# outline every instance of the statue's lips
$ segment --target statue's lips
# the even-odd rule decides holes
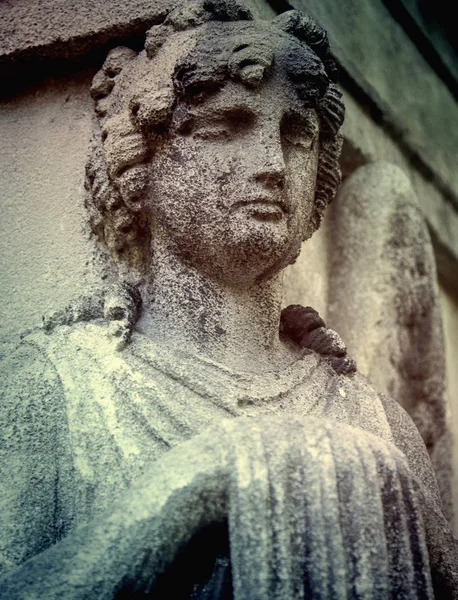
[[[262,220],[272,220],[277,221],[282,219],[285,215],[286,211],[283,203],[278,201],[264,198],[256,198],[237,202],[233,205],[232,210],[242,210],[249,215]]]

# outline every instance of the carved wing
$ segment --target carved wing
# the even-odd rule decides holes
[[[451,515],[451,439],[448,431],[445,398],[445,357],[435,261],[427,226],[419,210],[416,197],[408,179],[398,167],[385,163],[374,163],[360,168],[343,184],[332,215],[330,242],[331,264],[327,323],[341,335],[360,371],[371,379],[379,390],[396,399],[410,415],[416,424],[430,453],[444,501],[446,511]]]

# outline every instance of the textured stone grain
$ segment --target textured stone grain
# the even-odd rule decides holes
[[[76,290],[95,283],[99,278],[93,263],[93,250],[83,229],[85,218],[83,203],[84,194],[83,175],[90,133],[90,98],[87,91],[89,83],[87,73],[76,78],[49,81],[46,89],[33,90],[29,94],[1,106],[0,115],[2,131],[0,161],[2,174],[0,202],[2,211],[0,248],[2,263],[0,318],[2,330],[2,340],[38,324],[43,313],[59,308],[69,302]]]
[[[438,473],[445,472],[443,480],[448,482],[443,492],[451,516],[451,458],[444,460],[447,453],[436,449],[450,443],[446,421],[445,386],[445,357],[439,296],[434,259],[425,222],[421,217],[410,182],[398,167],[385,163],[375,163],[358,169],[342,186],[334,216],[334,242],[331,255],[332,259],[331,294],[328,317],[330,325],[341,332],[360,368],[384,392],[397,399],[411,415],[421,432],[435,464]],[[451,447],[447,455],[451,457]]]
[[[456,544],[442,512],[438,489],[427,453],[415,425],[396,402],[378,394],[367,379],[357,373],[340,337],[310,308],[289,307],[282,312],[282,269],[297,258],[302,241],[314,233],[341,180],[338,162],[344,109],[325,32],[306,16],[292,11],[269,23],[253,23],[245,5],[223,0],[195,0],[179,5],[147,34],[144,53],[121,47],[111,51],[90,89],[95,105],[92,143],[86,168],[85,197],[93,238],[106,248],[99,256],[109,277],[88,296],[73,301],[45,321],[45,330],[27,335],[1,366],[4,385],[0,412],[5,466],[1,557],[6,574],[0,584],[3,597],[109,598],[150,593],[157,597],[217,597],[233,592],[236,599],[348,598],[457,598]],[[405,277],[410,291],[396,323],[401,336],[416,316],[436,307],[438,298],[428,293],[433,279],[427,238],[420,235],[423,253],[404,254],[403,237],[410,241],[409,219],[393,220],[392,259],[403,268],[392,271],[400,290]],[[399,353],[409,375],[418,375],[408,342]],[[393,175],[390,198],[408,193]],[[419,334],[437,321],[427,318]],[[442,375],[439,353],[437,377]]]
[[[345,3],[321,2],[314,0],[293,0],[290,4],[295,8],[308,11],[328,32],[336,54],[344,67],[361,87],[381,113],[386,113],[388,126],[390,121],[399,140],[418,155],[437,176],[437,184],[445,184],[456,205],[458,182],[455,166],[456,149],[458,144],[456,131],[449,124],[458,120],[458,110],[455,99],[445,84],[434,72],[402,28],[392,17],[382,1],[366,2],[362,0],[354,0]]]

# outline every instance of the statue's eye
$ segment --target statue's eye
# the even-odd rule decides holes
[[[289,116],[284,118],[281,124],[281,135],[282,141],[285,145],[308,150],[313,148],[318,137],[318,129],[314,123],[297,116]]]
[[[195,138],[207,140],[226,140],[230,138],[230,129],[226,127],[223,123],[219,124],[210,124],[198,126],[193,129],[193,135]]]
[[[199,119],[195,120],[191,128],[193,136],[200,139],[229,141],[243,135],[249,128],[254,119],[253,115],[239,109],[225,111]]]
[[[310,148],[311,144],[311,140],[306,136],[296,133],[289,133],[282,136],[282,140],[288,144],[298,147],[306,148]]]

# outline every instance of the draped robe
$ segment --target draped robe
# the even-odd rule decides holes
[[[389,598],[395,592],[399,598],[434,597],[457,597],[456,544],[440,509],[437,488],[424,445],[411,420],[395,402],[378,394],[362,375],[338,376],[323,357],[308,352],[284,370],[260,374],[234,373],[218,364],[154,342],[135,332],[131,344],[120,354],[106,335],[103,322],[61,327],[48,336],[41,332],[30,334],[2,364],[2,529],[0,553],[8,598],[22,597],[19,592],[39,566],[40,555],[59,553],[59,543],[46,552],[42,552],[64,537],[63,548],[81,531],[91,532],[91,524],[104,519],[116,501],[136,504],[131,491],[147,474],[156,470],[159,483],[162,461],[187,463],[186,442],[191,455],[199,450],[202,438],[220,426],[221,445],[232,449],[228,519],[235,598]],[[262,462],[266,474],[260,491],[251,479],[244,482],[242,464],[253,474]],[[99,589],[89,598],[115,597],[108,583],[105,597]],[[204,581],[193,597],[210,597]],[[227,570],[227,547],[221,549],[223,572]],[[234,431],[226,419],[242,416]],[[218,572],[219,552],[210,581]],[[302,492],[291,493],[292,480]],[[270,526],[269,542],[262,542]],[[146,576],[135,572],[139,582]],[[302,554],[298,563],[290,558]]]

